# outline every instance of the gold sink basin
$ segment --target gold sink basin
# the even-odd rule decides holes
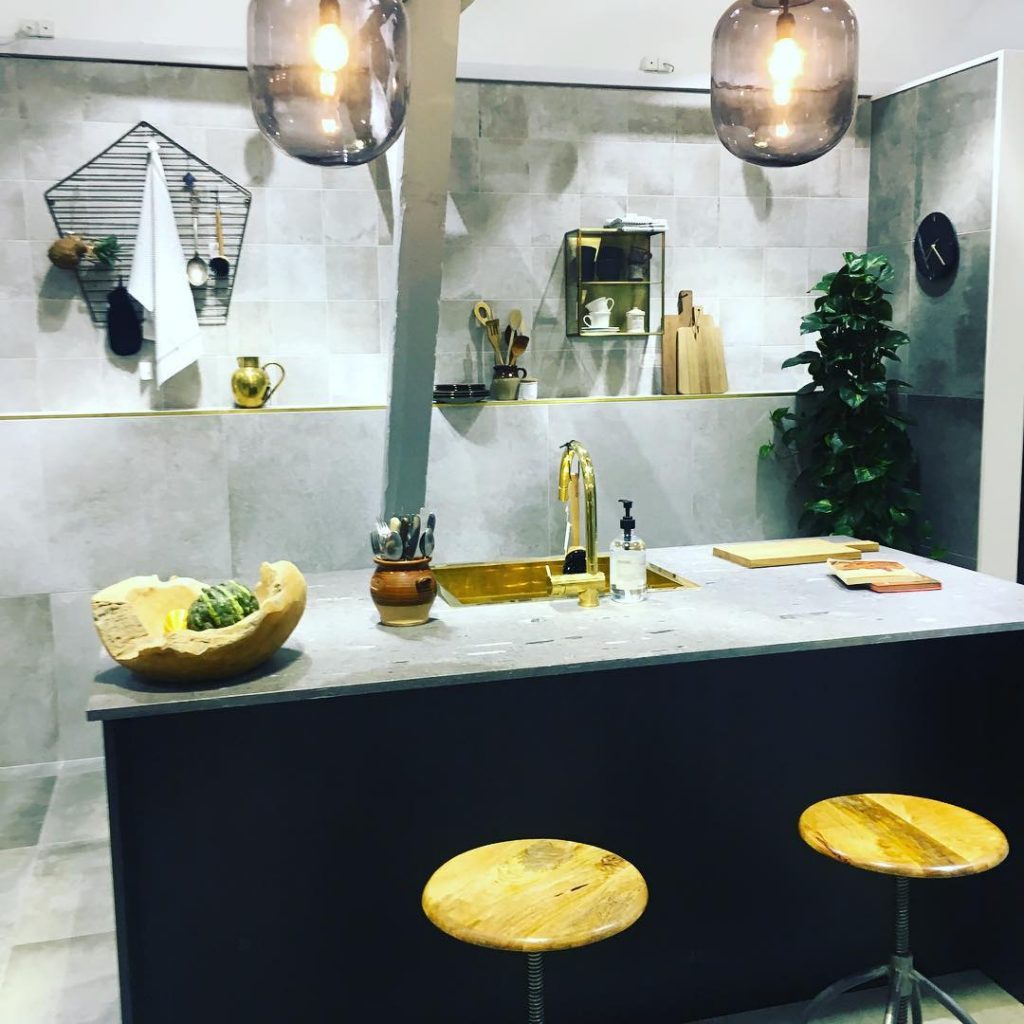
[[[561,573],[563,557],[554,557],[516,561],[485,563],[471,563],[435,566],[433,570],[443,601],[452,606],[485,605],[563,599],[552,597],[550,590],[548,569],[555,574]],[[649,589],[660,591],[683,589],[697,589],[698,585],[659,567],[648,564],[647,581]],[[609,555],[601,555],[599,559],[599,571],[604,572],[607,580],[609,569]],[[604,594],[610,590],[606,581]]]

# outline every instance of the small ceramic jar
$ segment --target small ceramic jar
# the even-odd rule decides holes
[[[635,308],[628,311],[625,316],[626,331],[630,333],[643,333],[645,330],[645,321],[646,315],[644,311],[638,308]]]
[[[383,625],[395,627],[404,627],[420,625],[429,621],[431,608],[437,596],[437,584],[430,568],[430,561],[427,557],[395,562],[375,557],[376,569],[370,584],[371,595]]]

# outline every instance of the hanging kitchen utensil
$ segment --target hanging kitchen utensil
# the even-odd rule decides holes
[[[124,357],[134,355],[140,351],[143,339],[141,318],[127,290],[123,285],[123,279],[119,277],[118,286],[107,294],[107,337],[110,348],[116,355]]]
[[[210,276],[209,268],[206,262],[199,254],[198,227],[199,199],[193,191],[191,198],[191,208],[194,249],[194,254],[187,264],[186,271],[189,283],[194,288],[206,286]]]
[[[478,323],[485,328],[490,320],[494,319],[492,311],[488,303],[482,300],[478,300],[474,306],[473,312]]]
[[[210,269],[216,278],[222,280],[226,279],[230,273],[230,265],[225,256],[225,249],[223,223],[219,195],[219,191],[216,195],[215,220],[215,227],[217,254],[210,262]]]

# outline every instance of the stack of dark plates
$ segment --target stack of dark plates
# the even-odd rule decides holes
[[[487,399],[489,395],[489,388],[484,384],[438,384],[434,386],[433,396],[434,402],[442,404],[468,404],[481,402]]]

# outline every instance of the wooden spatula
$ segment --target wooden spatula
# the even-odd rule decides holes
[[[530,338],[523,335],[517,335],[513,338],[510,352],[509,361],[509,365],[515,366],[519,357],[524,354],[529,344]]]

